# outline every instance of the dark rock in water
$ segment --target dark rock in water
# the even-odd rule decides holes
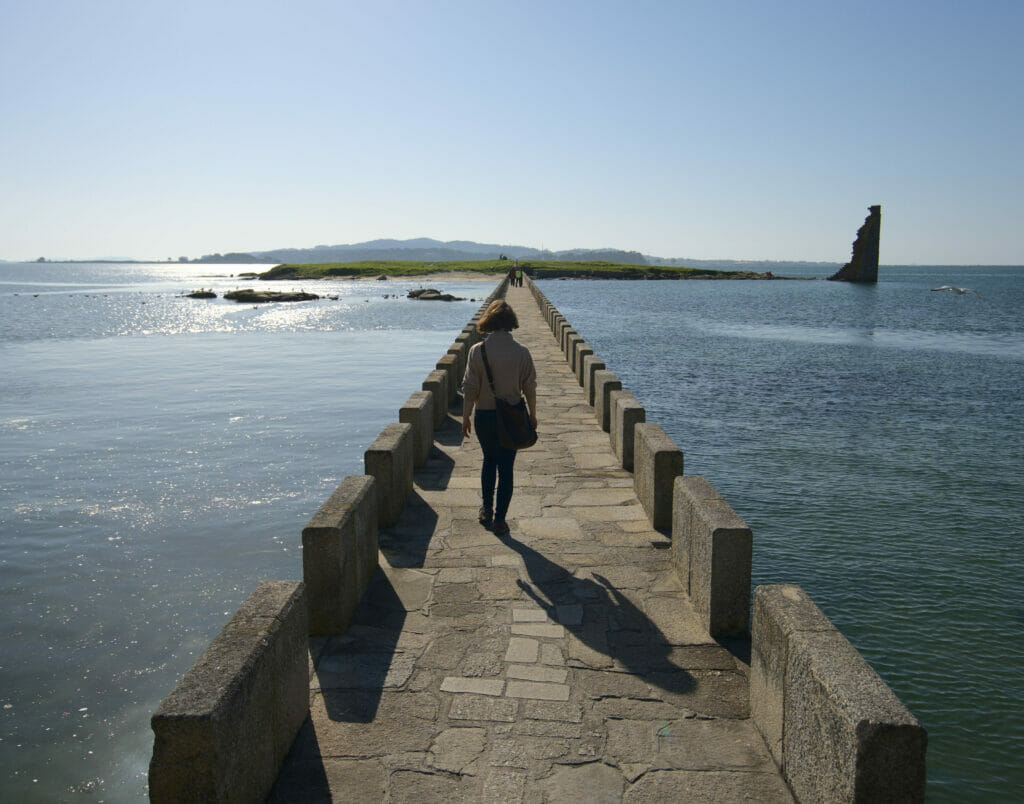
[[[183,297],[201,299],[217,298],[217,294],[211,290],[200,289],[183,295]]]
[[[465,299],[448,294],[444,294],[435,289],[417,289],[409,291],[407,298],[422,300],[455,301],[461,301]]]
[[[240,302],[251,303],[286,302],[316,300],[320,298],[318,295],[302,291],[285,292],[259,291],[252,289],[242,289],[225,293],[223,298]]]
[[[388,277],[385,275],[381,275],[376,278],[378,282],[379,281],[388,281]]]

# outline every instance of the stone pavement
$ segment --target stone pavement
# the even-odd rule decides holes
[[[538,371],[539,442],[516,457],[516,490],[508,517],[512,536],[501,541],[477,522],[481,454],[475,436],[463,442],[456,408],[438,432],[429,460],[415,475],[415,488],[397,525],[380,531],[381,567],[345,636],[311,640],[311,712],[279,776],[271,801],[514,802],[793,801],[749,716],[747,665],[706,634],[670,566],[667,536],[653,530],[633,490],[632,476],[621,468],[528,289],[511,288],[507,296],[521,322],[514,336],[531,350]]]

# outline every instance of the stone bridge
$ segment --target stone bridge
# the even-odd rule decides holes
[[[153,717],[157,738],[151,774],[151,798],[171,801],[188,794],[212,800],[326,801],[458,802],[921,800],[924,786],[924,730],[798,586],[760,587],[755,598],[751,660],[750,531],[705,479],[683,476],[683,455],[565,321],[529,282],[525,288],[500,288],[520,317],[515,337],[531,350],[538,373],[539,442],[517,456],[509,538],[498,538],[477,522],[481,452],[475,437],[462,440],[457,385],[472,336],[468,330],[366,455],[367,475],[346,480],[303,532],[305,581],[262,585],[207,653],[233,633],[245,656],[214,664],[201,658]],[[206,726],[186,735],[188,724]]]

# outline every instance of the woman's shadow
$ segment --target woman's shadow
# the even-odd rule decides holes
[[[503,542],[521,555],[532,584],[518,579],[519,587],[544,610],[552,622],[560,623],[588,648],[611,659],[608,665],[617,664],[651,684],[671,693],[687,693],[696,689],[697,681],[689,672],[670,661],[672,646],[648,616],[600,574],[591,573],[592,577],[577,577],[536,550],[509,535],[502,538]]]

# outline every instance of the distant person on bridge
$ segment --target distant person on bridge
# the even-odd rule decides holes
[[[516,452],[501,446],[498,439],[496,406],[484,364],[484,346],[495,390],[500,397],[512,402],[525,397],[533,427],[537,427],[536,404],[536,373],[531,354],[526,347],[514,341],[510,331],[519,327],[517,315],[505,300],[500,299],[491,303],[477,324],[478,331],[486,335],[485,340],[470,349],[463,385],[464,400],[462,430],[464,438],[472,433],[471,414],[483,453],[481,476],[482,504],[479,513],[479,522],[485,526],[491,525],[495,535],[504,536],[509,533],[506,517],[514,489],[513,475]]]

